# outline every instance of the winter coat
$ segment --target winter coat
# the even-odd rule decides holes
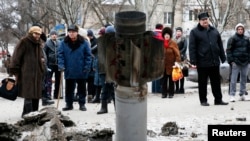
[[[60,43],[59,40],[54,41],[57,43],[55,43],[50,39],[46,41],[44,48],[45,54],[46,52],[47,60],[47,65],[49,66],[53,65],[57,65],[57,53],[58,47]]]
[[[99,86],[103,86],[105,82],[106,74],[104,73],[100,73],[99,69],[99,65],[98,62],[99,64],[98,58],[97,56],[94,60],[94,63],[93,68],[95,73],[94,76],[94,85]]]
[[[239,35],[236,33],[235,35],[231,37],[228,41],[227,50],[226,49],[228,63],[231,64],[233,62],[237,64],[237,65],[244,66],[250,63],[250,43],[249,38],[243,35]]]
[[[181,61],[180,54],[178,47],[176,42],[171,39],[170,39],[169,43],[169,47],[165,48],[164,46],[164,52],[165,60],[164,58],[165,66],[166,74],[169,75],[173,74],[172,73],[173,67],[175,64],[175,62],[179,62]]]
[[[58,50],[58,66],[59,70],[64,70],[64,75],[65,79],[87,79],[91,66],[91,51],[89,45],[89,44],[82,36],[78,35],[77,38],[77,40],[73,43],[69,37],[65,37],[64,41],[61,42],[59,47]]]
[[[181,37],[177,39],[175,37],[174,39],[176,42],[178,46],[180,53],[181,57],[181,61],[185,61],[183,60],[187,59],[186,51],[187,49],[187,42],[185,37],[183,36],[181,36]]]
[[[17,81],[18,85],[18,96],[29,99],[38,99],[42,97],[43,81],[44,76],[46,72],[45,55],[43,52],[43,45],[41,41],[37,41],[33,38],[32,34],[28,34],[27,36],[21,39],[15,48],[13,54],[11,58],[10,66],[9,70],[11,74],[13,74],[18,77]]]
[[[220,64],[220,60],[223,64],[225,62],[226,58],[224,49],[220,34],[219,33],[214,27],[210,26],[209,25],[209,29],[207,29],[203,28],[199,23],[198,26],[191,30],[189,38],[189,51],[190,63],[197,66],[198,67],[206,67],[219,66]]]
[[[155,38],[163,41],[162,32],[162,30],[158,29],[156,29],[152,32],[154,32],[154,36],[153,37]]]

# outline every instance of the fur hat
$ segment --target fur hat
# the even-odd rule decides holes
[[[74,25],[70,25],[68,28],[68,31],[74,31],[78,32],[79,29],[78,26]]]
[[[167,27],[165,27],[164,29],[163,27],[162,34],[163,39],[164,37],[164,36],[166,33],[170,35],[170,38],[172,38],[172,36],[173,32],[171,28]]]
[[[198,19],[200,20],[206,18],[208,18],[209,17],[208,12],[202,12],[198,14]]]
[[[58,31],[52,30],[50,33],[50,35],[58,35],[57,32]]]
[[[42,34],[42,29],[38,26],[33,26],[29,29],[29,33],[35,33]]]
[[[244,25],[242,23],[238,23],[235,27],[235,29],[236,31],[238,27],[242,27],[244,30]]]

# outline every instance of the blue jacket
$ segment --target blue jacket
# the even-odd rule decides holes
[[[64,73],[65,79],[87,79],[91,66],[91,50],[89,44],[84,38],[79,35],[77,37],[77,42],[76,40],[73,44],[72,42],[68,36],[62,41],[58,49],[58,66],[59,70],[64,70]]]

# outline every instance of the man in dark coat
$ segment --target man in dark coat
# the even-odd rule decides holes
[[[218,31],[213,27],[209,25],[209,16],[207,12],[203,12],[198,15],[199,21],[198,25],[193,29],[192,29],[190,33],[189,44],[189,49],[190,63],[194,66],[192,67],[197,67],[198,77],[198,85],[200,102],[202,106],[209,106],[209,103],[207,101],[207,89],[208,77],[210,80],[213,95],[215,99],[214,100],[214,104],[217,105],[227,105],[228,103],[222,101],[221,83],[220,76],[219,67],[221,62],[224,63],[226,59],[225,53],[222,42],[221,37]]]
[[[18,85],[18,96],[24,98],[24,104],[23,109],[22,116],[31,112],[36,111],[39,109],[39,100],[42,96],[43,82],[43,78],[45,74],[46,70],[45,57],[43,51],[42,42],[40,38],[41,33],[42,35],[42,30],[40,27],[36,26],[32,26],[29,30],[28,35],[21,39],[15,48],[15,49],[12,56],[9,70],[11,74],[15,75],[16,81]]]
[[[58,67],[60,71],[64,71],[65,83],[66,88],[65,89],[65,96],[66,106],[61,110],[65,111],[72,110],[73,108],[73,101],[74,93],[76,85],[77,83],[77,92],[79,96],[79,110],[83,111],[87,110],[85,106],[86,100],[85,102],[86,94],[86,80],[90,71],[91,65],[91,50],[88,42],[81,36],[78,33],[79,28],[75,25],[70,25],[68,28],[68,34],[65,38],[60,44],[59,48],[58,49]]]
[[[183,34],[183,31],[181,27],[177,27],[176,29],[176,33],[174,38],[172,39],[177,43],[180,53],[181,57],[181,61],[183,62],[185,61],[187,57],[186,53],[187,47],[187,43],[186,38]],[[182,78],[181,79],[176,81],[175,84],[176,88],[175,93],[178,94],[183,94],[185,93],[184,86],[185,79],[184,77]],[[188,75],[188,71],[187,69],[183,69],[182,72],[184,76],[187,76]]]
[[[51,81],[54,73],[55,82],[54,93],[53,97],[56,99],[58,98],[59,87],[60,83],[60,71],[58,70],[57,57],[57,53],[58,47],[60,43],[58,39],[57,41],[57,32],[53,30],[50,33],[50,39],[47,40],[44,47],[44,50],[46,54],[47,58],[47,65],[50,70],[48,74],[48,80]],[[47,92],[47,94],[51,96],[51,89],[48,89]],[[47,84],[50,85],[49,88],[52,88],[52,83]]]

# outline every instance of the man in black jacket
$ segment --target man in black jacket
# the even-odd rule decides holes
[[[247,77],[250,59],[250,42],[248,37],[244,35],[245,30],[243,24],[239,23],[240,24],[237,24],[235,28],[236,32],[228,41],[226,53],[227,53],[227,60],[231,67],[230,82],[230,88],[229,86],[230,92],[230,102],[235,102],[236,85],[237,83],[238,75],[240,72],[240,92],[239,90],[240,99],[238,100],[242,101],[246,100],[245,93],[246,95],[246,89]]]
[[[222,98],[221,85],[221,84],[219,68],[221,62],[224,63],[226,59],[225,53],[222,42],[221,37],[218,31],[213,27],[209,25],[209,16],[207,12],[203,12],[198,15],[199,21],[198,25],[193,29],[192,29],[190,33],[189,44],[189,49],[190,63],[195,67],[197,67],[198,77],[198,82],[199,96],[200,102],[202,106],[209,106],[209,103],[207,101],[207,88],[208,78],[209,78],[211,85],[212,91],[214,98],[214,104],[217,105],[226,105],[229,103],[223,102]]]

